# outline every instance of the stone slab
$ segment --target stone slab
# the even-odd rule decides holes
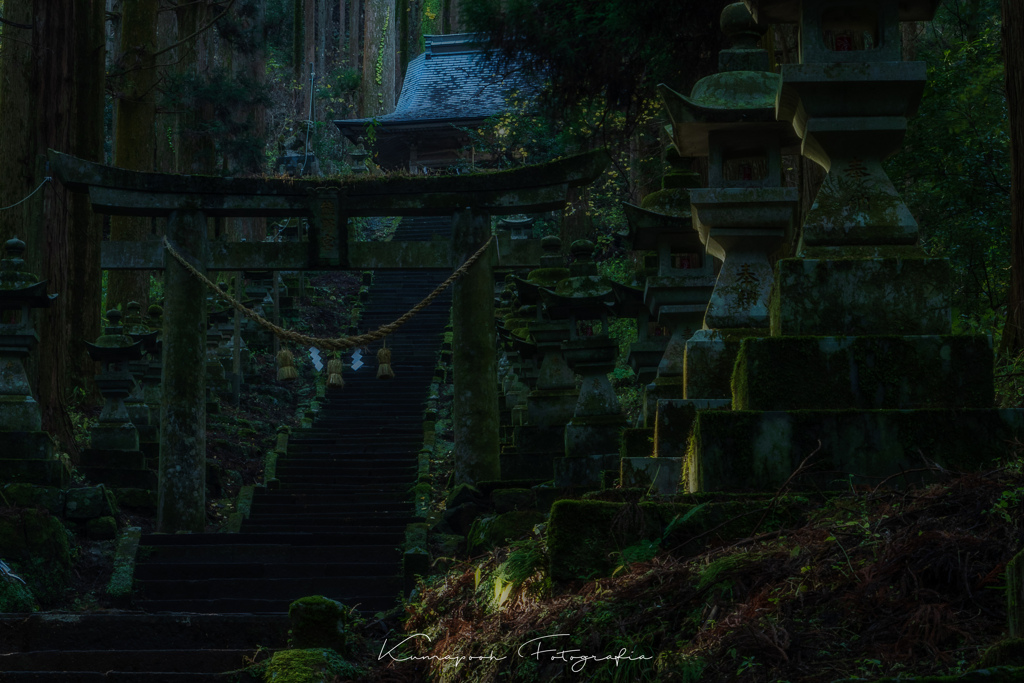
[[[674,495],[677,491],[681,480],[683,457],[631,457],[620,459],[620,487],[639,487],[661,495]]]
[[[0,460],[0,481],[8,483],[23,482],[64,488],[68,480],[68,472],[66,467],[60,459],[43,460],[39,459],[5,458]]]
[[[577,417],[564,428],[564,452],[567,457],[580,456],[600,455],[613,451],[618,458],[619,445],[622,431],[626,426],[625,418],[619,419],[611,416],[597,421],[593,418]]]
[[[792,483],[797,487],[847,488],[852,484],[873,486],[893,474],[892,485],[923,481],[926,473],[899,474],[929,467],[932,462],[949,471],[977,471],[991,467],[1009,453],[1009,444],[1024,437],[1024,410],[853,410],[831,411],[812,410],[792,411],[701,411],[697,416],[686,471],[685,489],[691,492],[738,491],[774,491],[785,483],[806,457],[816,454],[807,464],[807,473]]]
[[[143,469],[145,465],[145,454],[140,450],[126,450],[89,448],[82,451],[80,457],[79,465],[87,467],[99,467],[133,469]]]
[[[684,400],[658,400],[654,431],[654,456],[660,458],[685,456],[696,414],[696,408]]]
[[[118,467],[87,467],[79,467],[79,471],[90,481],[105,484],[112,487],[123,488],[132,488],[156,490],[158,484],[156,472],[148,469],[126,469]]]
[[[548,480],[554,477],[553,459],[560,454],[556,453],[518,453],[504,454],[500,455],[500,471],[502,480],[544,479]]]
[[[730,379],[739,349],[739,341],[727,340],[711,330],[700,330],[686,344],[684,367],[684,399],[706,399],[723,400],[731,397]]]
[[[560,455],[564,453],[564,425],[549,427],[543,427],[531,425],[523,425],[513,428],[513,442],[518,452],[523,453],[548,453]]]
[[[832,409],[991,408],[994,402],[993,355],[990,340],[982,335],[932,335],[922,336],[798,337],[743,339],[733,376],[733,402],[737,410],[761,410]]]
[[[772,299],[771,336],[839,335],[943,335],[951,332],[951,273],[947,259],[915,258],[853,258],[824,260],[791,258],[778,260],[776,267],[775,288]]]
[[[40,460],[52,460],[55,453],[55,446],[52,438],[49,433],[42,431],[6,431],[0,433],[4,446],[3,453],[6,457]]]
[[[618,472],[620,455],[616,452],[608,454],[595,454],[568,456],[553,460],[554,470],[554,481],[555,487],[564,488],[578,488],[592,489],[601,488],[603,480],[603,472],[610,470]]]

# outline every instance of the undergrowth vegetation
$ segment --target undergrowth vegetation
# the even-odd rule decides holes
[[[833,681],[841,678],[961,673],[976,665],[1006,630],[1005,567],[1024,531],[1024,475],[1016,468],[980,474],[949,476],[945,482],[906,491],[867,491],[829,497],[807,493],[812,502],[798,525],[745,538],[721,537],[700,554],[688,555],[655,545],[650,552],[620,558],[620,570],[613,577],[553,586],[546,574],[546,546],[540,533],[466,562],[420,586],[418,599],[406,605],[405,636],[413,635],[374,676],[376,680],[543,681],[575,674],[592,681]]]

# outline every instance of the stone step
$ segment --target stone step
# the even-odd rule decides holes
[[[216,673],[198,672],[173,672],[151,671],[128,672],[114,671],[27,671],[5,673],[3,679],[4,683],[260,683],[259,679],[254,678],[248,674],[236,671]]]
[[[138,598],[133,601],[136,607],[149,613],[182,612],[213,613],[225,612],[268,613],[279,613],[287,614],[289,606],[295,599],[309,595],[305,593],[288,598],[274,598],[252,597],[248,598],[192,599],[150,599]],[[342,601],[350,607],[354,607],[364,614],[370,614],[391,609],[397,605],[397,597],[402,588],[402,580],[396,576],[394,590],[388,594],[351,596],[335,595],[326,596]]]
[[[211,546],[248,545],[258,543],[269,545],[289,545],[297,548],[312,546],[351,543],[358,546],[381,545],[376,543],[359,543],[375,532],[371,528],[357,533],[349,532],[298,532],[287,534],[268,534],[258,537],[244,532],[240,533],[159,534],[143,535],[140,543],[140,547]]]
[[[375,502],[344,503],[337,500],[317,503],[297,501],[276,503],[255,499],[250,509],[252,518],[274,517],[290,515],[323,515],[328,514],[341,515],[350,514],[373,515],[393,515],[408,514],[413,507],[408,501],[384,500]]]
[[[339,563],[349,562],[356,557],[365,562],[399,562],[401,555],[400,542],[369,545],[350,545],[344,546],[333,544],[298,546],[282,544],[264,544],[251,541],[259,536],[245,534],[250,543],[223,545],[210,545],[147,547],[141,550],[149,556],[136,567],[140,569],[150,562],[160,564],[178,563],[187,564],[216,562],[231,563],[245,563],[258,562],[268,564],[308,563],[317,564],[328,562]]]
[[[158,617],[136,612],[120,612],[84,614],[48,612],[30,614],[0,615],[0,655],[12,652],[27,652],[42,648],[65,650],[109,649],[114,645],[121,650],[155,650],[172,646],[184,650],[209,647],[211,643],[226,649],[247,649],[256,644],[275,649],[287,647],[288,621],[286,617],[248,614],[193,614]]]
[[[256,489],[252,509],[258,506],[277,506],[294,505],[311,506],[341,503],[355,507],[381,505],[406,505],[408,504],[396,502],[393,496],[375,493],[351,493],[340,495],[306,493],[298,491]]]
[[[406,525],[420,521],[407,511],[388,516],[383,513],[368,513],[364,515],[357,515],[352,513],[326,514],[321,513],[293,514],[278,516],[262,516],[245,521],[241,529],[246,533],[278,533],[294,530],[322,529],[327,530],[339,529],[356,530],[364,528],[381,529],[400,527],[404,529]],[[373,527],[367,526],[372,523]]]
[[[178,672],[219,673],[243,668],[255,658],[264,659],[271,653],[253,648],[244,649],[205,649],[183,650],[178,649],[142,650],[41,650],[0,655],[0,671],[9,672],[19,671],[102,672],[108,671],[133,672]]]
[[[251,579],[273,579],[331,577],[354,577],[371,575],[383,568],[389,571],[394,568],[394,556],[375,561],[311,562],[298,558],[293,562],[276,561],[228,562],[213,560],[206,562],[148,562],[137,566],[135,580],[160,580]]]
[[[219,578],[188,580],[139,579],[135,581],[135,591],[138,600],[154,599],[165,600],[179,599],[200,600],[231,599],[245,599],[257,596],[262,599],[279,599],[292,601],[308,595],[323,595],[348,603],[350,597],[368,595],[384,595],[398,592],[402,587],[401,577],[387,575],[382,572],[383,566],[377,565],[375,575],[369,576],[334,576],[275,578]]]

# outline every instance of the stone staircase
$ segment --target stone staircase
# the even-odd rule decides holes
[[[450,290],[388,339],[396,379],[376,380],[377,360],[371,355],[357,372],[346,366],[344,390],[328,392],[310,428],[293,431],[268,488],[256,488],[250,514],[238,534],[144,534],[139,547],[134,584],[134,606],[147,613],[76,617],[54,615],[8,618],[0,623],[0,634],[17,632],[20,621],[27,624],[49,619],[34,638],[0,638],[0,668],[2,681],[181,680],[218,680],[219,673],[241,668],[256,655],[257,645],[272,651],[286,646],[288,604],[307,595],[325,595],[370,614],[394,607],[403,587],[401,557],[406,525],[416,520],[409,490],[416,481],[418,451],[423,443],[423,410],[450,309]],[[359,329],[368,331],[390,322],[422,300],[448,273],[423,271],[377,272]],[[417,218],[404,220],[394,239],[420,240],[449,235],[450,219]],[[73,636],[103,616],[107,637],[78,639]],[[159,648],[133,626],[141,618],[156,635],[167,625]],[[220,624],[237,622],[238,630],[220,629],[205,638],[206,624]],[[246,636],[254,623],[264,627],[260,638]]]

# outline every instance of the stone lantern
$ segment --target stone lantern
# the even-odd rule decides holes
[[[136,386],[129,364],[142,358],[144,342],[135,340],[124,332],[121,311],[113,309],[107,312],[107,325],[95,344],[85,342],[90,358],[101,363],[102,371],[96,378],[96,384],[105,401],[98,423],[90,430],[90,447],[81,453],[80,471],[90,479],[116,487],[154,489],[156,485],[155,474],[146,468],[145,456],[140,447],[139,431],[132,421],[125,404]]]
[[[602,471],[618,469],[618,443],[626,420],[607,374],[614,370],[618,353],[618,342],[608,335],[608,320],[614,313],[612,306],[616,300],[613,286],[599,276],[593,258],[594,244],[586,240],[577,240],[570,248],[575,261],[570,268],[571,276],[560,281],[555,287],[540,290],[550,318],[567,322],[570,338],[561,344],[565,360],[575,373],[582,377],[582,383],[571,421],[565,427],[565,457],[555,461],[555,486],[601,487]],[[580,323],[600,322],[601,333],[580,334]]]
[[[499,228],[509,231],[511,240],[529,239],[532,235],[532,230],[535,220],[531,217],[523,215],[516,215],[507,217],[499,221]]]
[[[139,451],[138,433],[125,406],[125,399],[129,398],[136,384],[130,369],[130,362],[141,359],[143,352],[143,341],[136,341],[126,334],[121,322],[122,312],[113,308],[107,314],[108,325],[95,344],[86,342],[86,346],[91,358],[102,364],[102,369],[96,380],[97,386],[105,401],[98,423],[91,431],[91,444],[94,449],[104,449],[130,451]]]
[[[31,313],[32,308],[45,308],[51,306],[56,295],[46,295],[46,282],[38,282],[36,276],[22,270],[25,264],[21,257],[25,250],[25,243],[15,238],[5,242],[5,258],[0,263],[0,361],[2,369],[0,373],[0,424],[5,431],[22,431],[35,432],[41,430],[41,414],[37,403],[31,393],[31,389],[22,363],[39,341],[32,322]]]
[[[20,481],[40,484],[63,485],[66,473],[63,463],[55,457],[53,441],[48,433],[41,431],[41,414],[24,369],[24,362],[39,341],[32,322],[32,309],[50,307],[57,295],[46,294],[46,281],[40,282],[36,276],[24,270],[25,243],[15,238],[5,242],[5,257],[0,262],[0,428],[6,451],[0,459],[0,481]]]
[[[644,419],[652,414],[658,400],[683,398],[684,363],[686,343],[703,326],[705,314],[715,283],[714,260],[702,246],[698,233],[693,230],[689,205],[678,207],[673,215],[653,212],[627,204],[624,208],[631,228],[633,249],[657,251],[658,273],[647,278],[643,298],[646,310],[657,324],[669,332],[669,336],[643,342],[637,353],[648,345],[663,350],[655,362],[656,375],[645,390]],[[647,339],[646,323],[641,336]]]
[[[947,263],[927,257],[918,244],[918,226],[882,166],[882,160],[900,147],[909,119],[916,112],[926,81],[925,63],[901,61],[899,21],[931,20],[938,0],[910,0],[898,3],[879,0],[747,0],[752,12],[763,21],[800,24],[800,64],[783,64],[776,116],[802,138],[802,153],[829,171],[804,222],[796,258],[780,261],[777,290],[779,305],[772,332],[783,335],[942,334],[950,330],[949,271]]]
[[[751,46],[763,32],[740,2],[723,9],[722,28],[735,46],[720,55],[720,72],[699,81],[688,98],[662,85],[661,92],[671,118],[676,147],[682,156],[708,156],[709,188],[690,190],[693,224],[709,254],[723,261],[704,319],[703,326],[686,345],[684,398],[722,400],[729,396],[729,378],[738,338],[770,334],[769,300],[774,277],[770,257],[781,250],[793,227],[798,199],[798,189],[782,187],[781,155],[798,142],[791,126],[775,121],[775,99],[780,77],[766,70],[767,54]]]
[[[153,412],[146,402],[146,385],[148,372],[154,359],[159,359],[159,349],[158,332],[143,324],[141,314],[141,305],[135,301],[127,303],[124,321],[124,332],[136,342],[141,342],[144,353],[141,359],[128,363],[135,382],[130,396],[125,399],[125,406],[132,422],[139,432],[141,441],[153,443],[158,441],[157,429],[153,422]]]
[[[561,344],[570,337],[569,326],[566,320],[549,320],[542,304],[541,288],[555,286],[570,275],[569,269],[564,267],[559,238],[551,236],[542,239],[543,254],[540,259],[540,267],[531,271],[526,278],[512,277],[519,300],[534,307],[535,315],[524,326],[535,349],[534,363],[536,368],[536,375],[529,393],[525,398],[526,423],[514,426],[512,447],[501,458],[502,477],[506,479],[525,479],[548,478],[554,476],[553,460],[564,452],[564,425],[572,419],[578,395],[574,373],[566,363]]]
[[[802,153],[829,171],[804,225],[800,253],[812,254],[815,248],[876,245],[914,245],[917,241],[919,228],[880,163],[900,146],[909,118],[915,114],[927,79],[924,62],[902,62],[899,21],[930,21],[939,0],[915,0],[897,3],[886,0],[804,0],[800,3],[778,0],[748,0],[753,13],[763,21],[799,24],[800,63],[783,65],[777,112],[778,120],[788,122],[802,139]]]

